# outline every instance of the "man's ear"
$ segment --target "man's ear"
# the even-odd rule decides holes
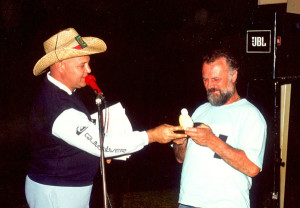
[[[64,64],[60,61],[58,62],[57,62],[50,66],[50,70],[51,74],[53,77],[57,77],[60,76],[61,72],[62,74],[64,70]]]
[[[232,76],[232,82],[236,83],[238,74],[238,71],[236,70],[234,70]]]
[[[55,63],[55,67],[57,71],[62,72],[64,71],[64,63],[61,61]]]

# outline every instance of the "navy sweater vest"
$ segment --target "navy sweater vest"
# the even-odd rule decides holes
[[[82,186],[91,185],[98,170],[99,158],[68,144],[61,139],[56,137],[51,133],[53,124],[56,119],[64,110],[73,108],[86,114],[90,118],[88,111],[82,102],[78,97],[76,93],[70,95],[53,84],[46,78],[42,84],[41,89],[33,103],[30,119],[31,125],[31,153],[32,159],[29,168],[28,176],[33,180],[41,184],[61,186]]]

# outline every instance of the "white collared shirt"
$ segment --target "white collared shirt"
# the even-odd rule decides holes
[[[66,92],[70,95],[72,95],[72,92],[68,87],[57,80],[50,75],[50,72],[48,72],[47,75],[48,80],[52,83],[58,87],[62,90]]]

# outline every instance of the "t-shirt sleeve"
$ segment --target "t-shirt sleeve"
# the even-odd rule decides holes
[[[250,113],[245,120],[244,125],[245,125],[243,129],[244,129],[241,136],[239,137],[244,139],[241,142],[241,148],[246,154],[248,158],[260,168],[260,171],[262,171],[263,160],[265,148],[267,129],[266,123],[263,117],[260,113],[254,112]]]

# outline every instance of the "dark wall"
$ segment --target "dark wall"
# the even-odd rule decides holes
[[[16,204],[24,201],[23,188],[23,181],[29,156],[27,143],[28,131],[27,120],[32,98],[44,76],[34,77],[32,71],[34,65],[44,54],[42,42],[63,28],[74,27],[83,36],[96,36],[104,40],[109,48],[106,53],[92,56],[91,67],[99,85],[110,103],[121,102],[125,108],[135,130],[148,129],[163,123],[177,125],[181,108],[185,107],[192,113],[198,105],[206,101],[205,93],[201,80],[201,58],[205,51],[214,46],[220,46],[228,48],[239,57],[242,66],[238,84],[238,88],[241,95],[253,101],[265,115],[269,128],[272,127],[273,97],[272,66],[273,54],[246,54],[246,29],[273,29],[274,12],[278,11],[278,32],[282,37],[282,46],[278,48],[277,70],[279,76],[298,75],[299,57],[299,27],[299,15],[287,15],[283,5],[258,7],[255,1],[200,1],[196,0],[180,1],[169,0],[159,1],[106,1],[92,0],[84,2],[78,0],[42,1],[35,0],[19,1],[3,0],[0,4],[1,17],[0,26],[0,59],[1,63],[0,102],[0,143],[2,158],[0,167],[8,167],[1,175],[6,192],[6,196],[18,196],[16,200],[5,200]],[[131,180],[130,189],[158,188],[164,183],[162,187],[178,187],[181,167],[174,159],[172,151],[168,145],[151,145],[132,157],[127,166],[123,168],[125,176]],[[254,198],[253,203],[259,207],[263,203],[269,204],[272,182],[273,140],[268,138],[264,171],[255,180],[252,191]],[[79,90],[90,110],[95,109],[94,102],[90,89],[86,88]],[[17,179],[14,190],[9,183],[12,179],[11,170],[15,173],[13,177]],[[145,177],[152,178],[154,182],[143,186]]]

